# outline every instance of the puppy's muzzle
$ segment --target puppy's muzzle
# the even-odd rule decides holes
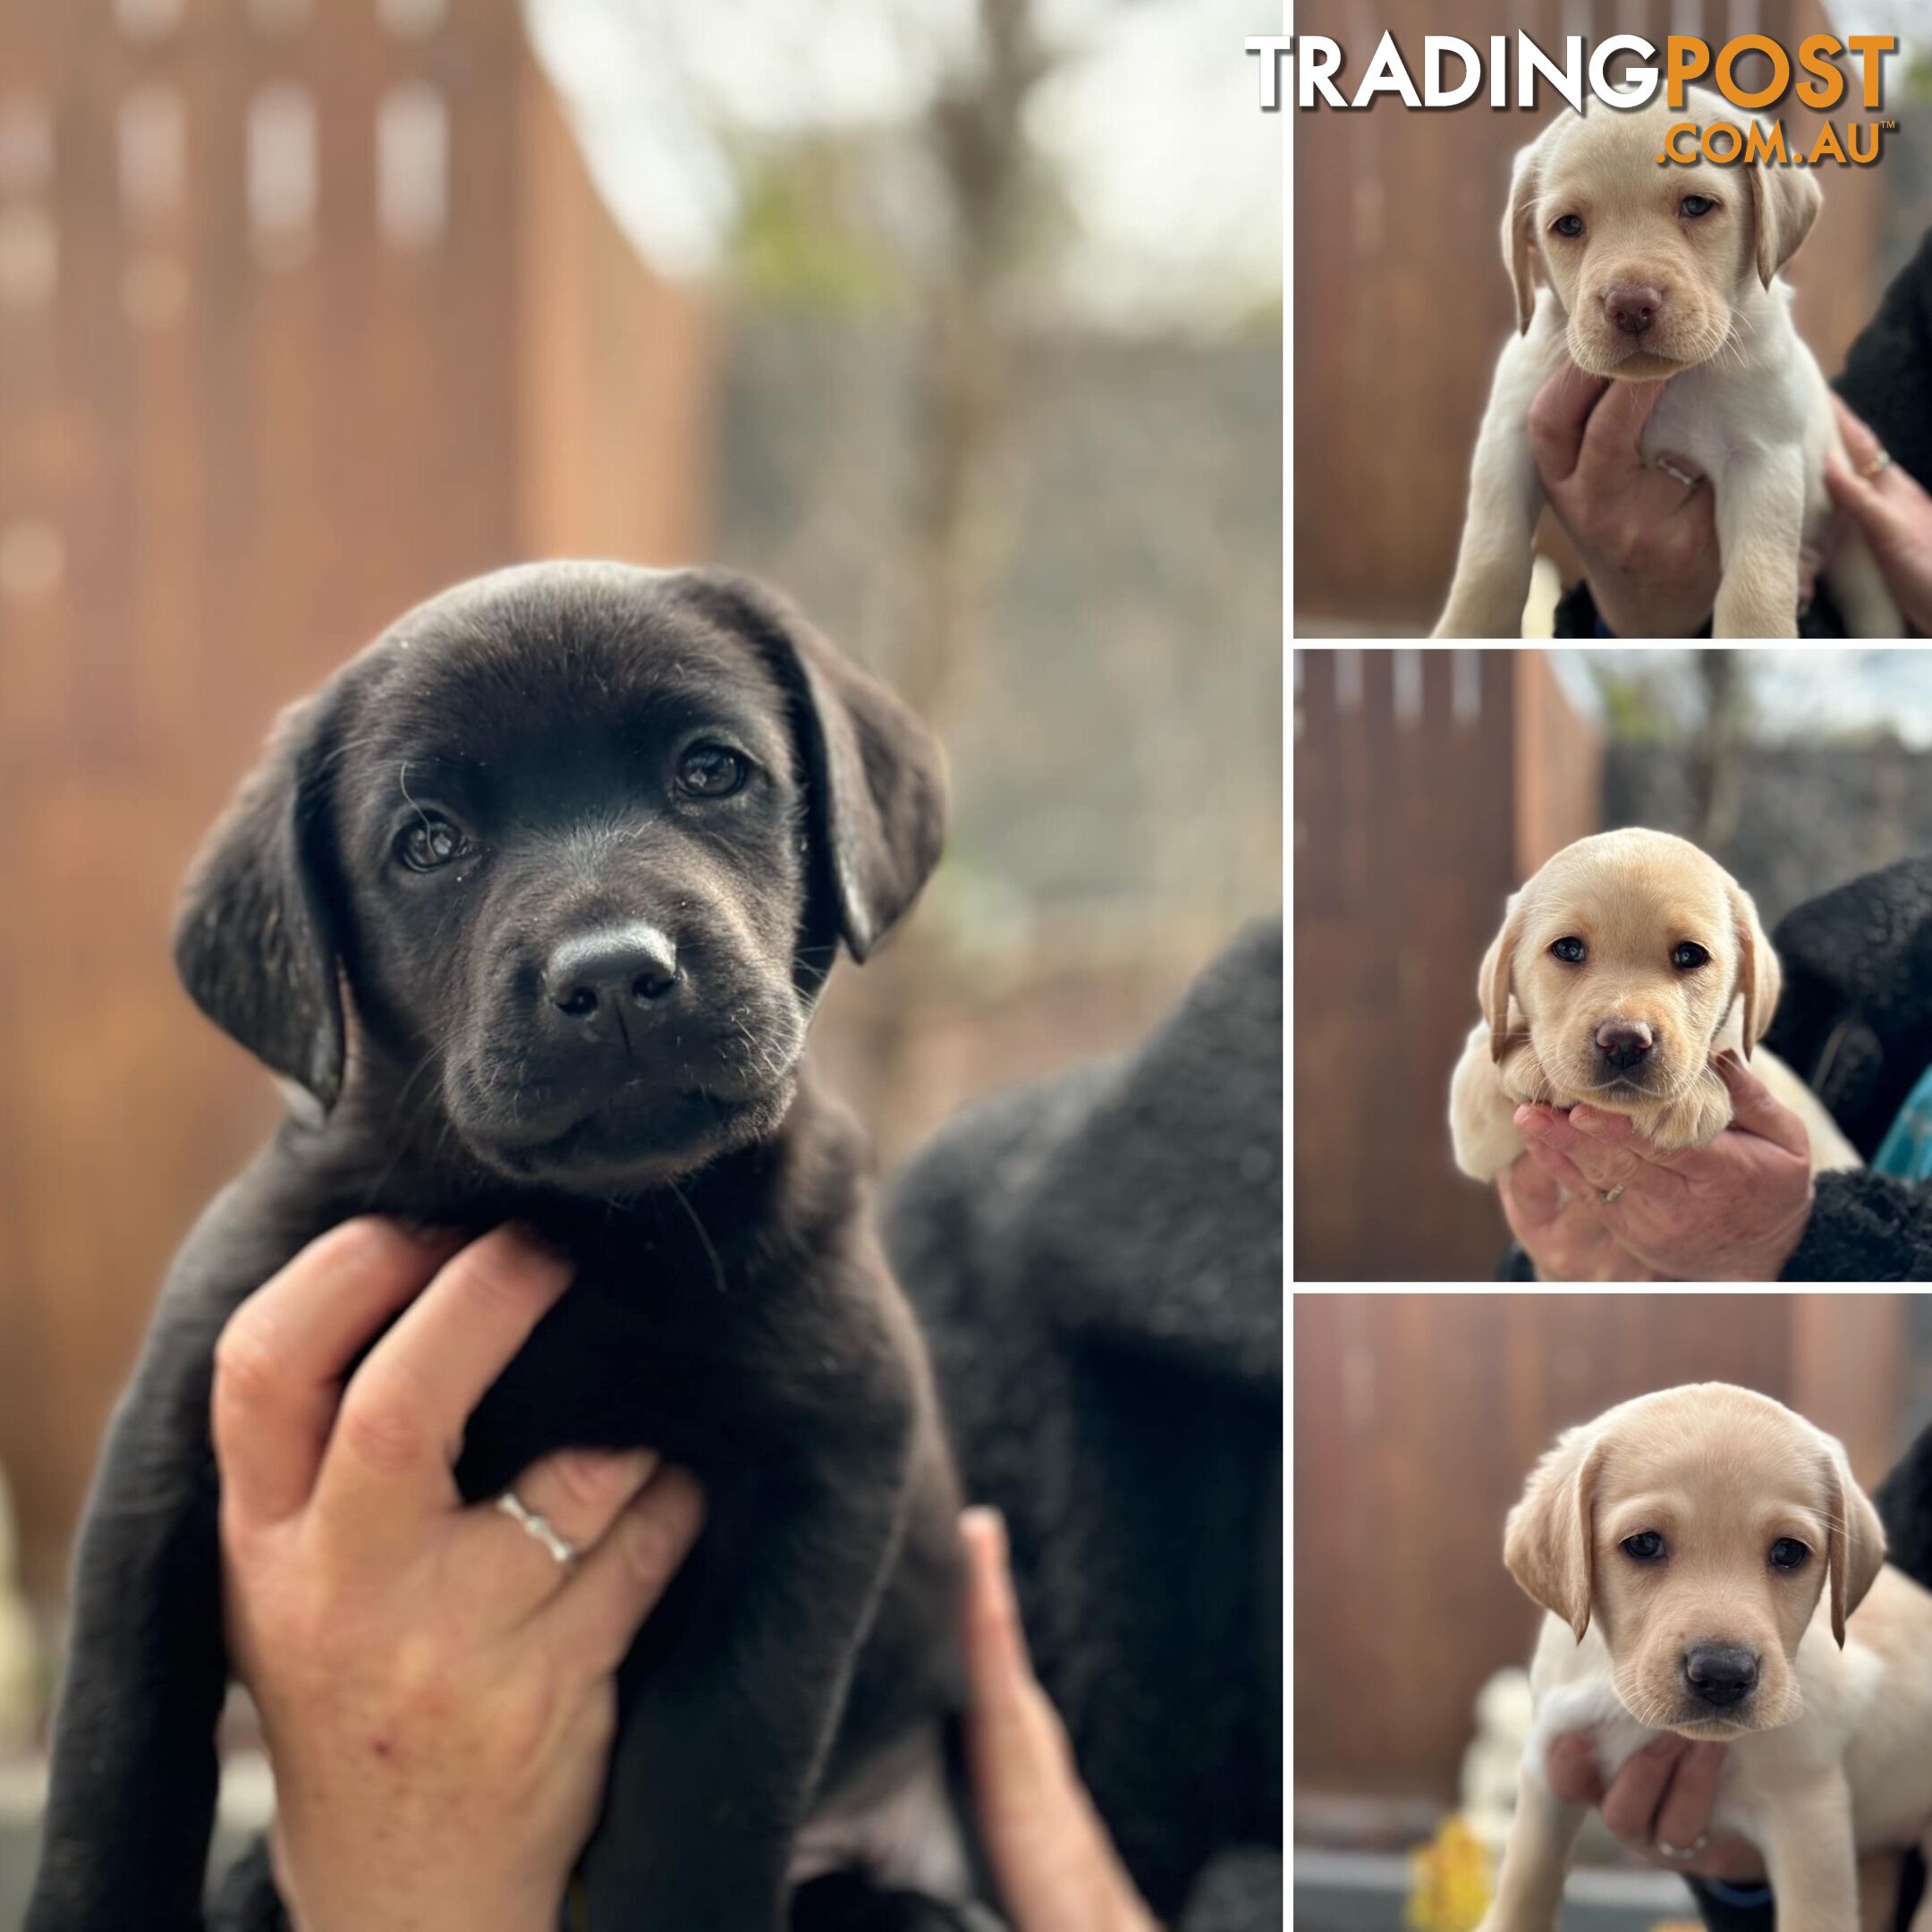
[[[1729,1708],[1741,1703],[1757,1688],[1760,1660],[1757,1652],[1740,1646],[1708,1645],[1691,1647],[1682,1657],[1682,1672],[1685,1686],[1695,1701],[1715,1708]]]
[[[1596,1049],[1602,1062],[1619,1073],[1626,1073],[1641,1065],[1652,1050],[1654,1041],[1648,1024],[1640,1021],[1612,1020],[1600,1024],[1595,1035]]]
[[[1664,293],[1657,288],[1648,284],[1622,283],[1611,285],[1606,292],[1604,301],[1605,318],[1620,333],[1640,338],[1652,326],[1664,305]]]
[[[543,967],[541,1004],[547,1031],[562,1039],[627,1045],[640,1027],[657,1023],[681,1004],[684,983],[674,942],[657,928],[642,921],[573,936],[555,948]]]

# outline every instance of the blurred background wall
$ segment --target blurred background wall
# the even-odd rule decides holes
[[[1333,650],[1294,652],[1294,1275],[1296,1281],[1488,1278],[1508,1237],[1493,1191],[1471,1184],[1453,1167],[1446,1113],[1450,1076],[1477,1016],[1477,964],[1501,921],[1506,894],[1556,850],[1601,826],[1600,734],[1558,684],[1550,658],[1536,651]]]
[[[1530,1468],[1558,1431],[1635,1394],[1704,1378],[1737,1382],[1785,1402],[1844,1441],[1859,1481],[1872,1487],[1932,1415],[1932,1341],[1920,1297],[1860,1295],[1534,1294],[1521,1295],[1297,1295],[1294,1301],[1294,1777],[1297,1843],[1400,1845],[1427,1835],[1454,1796],[1477,1690],[1496,1669],[1527,1664],[1540,1614],[1502,1564],[1502,1524]]]
[[[1513,158],[1563,107],[1544,88],[1538,108],[1493,110],[1479,99],[1459,109],[1410,112],[1393,96],[1363,111],[1288,110],[1295,148],[1295,629],[1299,637],[1422,635],[1435,621],[1446,594],[1464,509],[1469,461],[1497,353],[1515,322],[1499,238]],[[1932,13],[1922,1],[1818,0],[1526,0],[1444,9],[1433,0],[1299,0],[1296,30],[1336,37],[1349,57],[1337,83],[1349,92],[1386,30],[1419,70],[1424,34],[1446,31],[1474,39],[1523,30],[1555,54],[1564,35],[1702,36],[1715,46],[1743,31],[1765,33],[1791,49],[1809,32],[1894,31],[1906,45],[1891,63],[1883,111],[1845,107],[1820,118],[1792,98],[1776,110],[1790,134],[1824,120],[1896,122],[1876,166],[1821,168],[1826,209],[1791,268],[1798,325],[1828,377],[1932,219]],[[1539,540],[1568,583],[1580,574],[1573,555],[1546,514]],[[1736,69],[1744,85],[1762,84],[1750,55]]]
[[[1554,852],[1588,833],[1634,824],[1680,834],[1710,852],[1752,894],[1768,928],[1800,902],[1860,874],[1932,849],[1932,653],[1925,649],[1722,649],[1436,650],[1402,648],[1298,650],[1294,657],[1295,1272],[1298,1281],[1491,1279],[1508,1237],[1495,1196],[1454,1171],[1446,1120],[1449,1078],[1477,1015],[1477,968],[1513,891]]]
[[[1270,5],[917,0],[725,9],[686,0],[15,0],[0,11],[0,1461],[16,1494],[27,1586],[51,1613],[99,1433],[173,1247],[274,1114],[267,1080],[192,1013],[168,966],[170,909],[185,860],[276,711],[417,599],[473,571],[550,553],[728,562],[773,576],[934,718],[952,753],[957,815],[950,857],[914,922],[873,969],[835,979],[818,1038],[891,1159],[977,1091],[1131,1043],[1245,919],[1280,904],[1279,126],[1255,114],[1240,35],[1275,25]]]

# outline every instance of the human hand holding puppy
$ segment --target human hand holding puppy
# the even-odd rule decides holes
[[[1721,575],[1712,495],[1704,479],[1675,465],[1668,471],[1645,460],[1640,439],[1665,386],[1660,383],[1614,383],[1566,363],[1539,388],[1529,413],[1530,444],[1547,500],[1581,561],[1594,606],[1609,632],[1618,637],[1694,636],[1710,619]],[[1932,635],[1932,496],[1886,455],[1871,429],[1835,394],[1831,401],[1846,453],[1828,452],[1824,479],[1838,509],[1862,531],[1886,587],[1914,631]],[[1800,557],[1800,609],[1811,601],[1820,558],[1809,548]]]
[[[1638,1133],[1627,1117],[1582,1105],[1565,1112],[1543,1105],[1521,1106],[1513,1116],[1526,1155],[1497,1179],[1510,1227],[1543,1277],[1580,1280],[1776,1280],[1804,1233],[1813,1199],[1809,1143],[1804,1123],[1727,1051],[1711,1062],[1732,1097],[1732,1125],[1705,1147],[1661,1149]]]
[[[1685,1876],[1761,1884],[1766,1873],[1762,1855],[1745,1838],[1707,1831],[1726,1749],[1722,1743],[1691,1741],[1666,1731],[1631,1757],[1606,1784],[1600,1774],[1593,1735],[1578,1731],[1554,1739],[1546,1755],[1551,1790],[1566,1803],[1598,1810],[1606,1828],[1629,1849]]]
[[[390,1223],[346,1223],[309,1248],[236,1312],[218,1349],[212,1419],[221,1470],[226,1620],[238,1668],[259,1706],[276,1773],[277,1815],[272,1840],[277,1884],[301,1932],[369,1928],[377,1899],[386,1925],[550,1932],[567,1875],[596,1823],[616,1716],[614,1670],[697,1537],[703,1504],[692,1479],[646,1452],[555,1453],[524,1473],[517,1494],[583,1554],[568,1568],[491,1504],[463,1505],[451,1470],[470,1411],[568,1284],[567,1268],[505,1229],[458,1250],[455,1238],[413,1239]],[[351,1374],[371,1332],[405,1310]]]
[[[1538,389],[1528,416],[1530,448],[1550,505],[1577,550],[1597,611],[1612,634],[1622,637],[1693,637],[1710,618],[1722,575],[1712,491],[1689,471],[1668,472],[1644,459],[1640,439],[1665,387],[1662,382],[1615,382],[1566,363]]]
[[[615,1724],[615,1667],[695,1541],[704,1508],[693,1479],[646,1452],[555,1453],[523,1474],[516,1494],[583,1553],[568,1569],[495,1507],[462,1504],[450,1469],[470,1410],[567,1284],[558,1261],[507,1229],[469,1245],[365,1218],[321,1237],[237,1310],[219,1349],[212,1405],[220,1467],[227,1622],[239,1667],[262,1713],[276,1775],[277,1816],[272,1836],[277,1883],[301,1932],[369,1931],[378,1899],[387,1924],[476,1932],[552,1932],[567,1876],[596,1819]],[[1030,1668],[998,1517],[975,1510],[964,1521],[966,1740],[981,1837],[1017,1932],[1153,1932],[1153,1924],[1080,1782],[1064,1730]],[[372,1332],[394,1316],[394,1325],[355,1366]]]

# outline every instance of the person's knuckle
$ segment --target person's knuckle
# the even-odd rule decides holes
[[[450,1266],[463,1299],[512,1314],[523,1310],[548,1283],[550,1269],[538,1251],[528,1244],[507,1236],[489,1235],[466,1247]]]
[[[282,1358],[264,1318],[245,1305],[232,1317],[216,1339],[213,1357],[215,1398],[218,1406],[251,1411],[272,1406],[281,1394]]]
[[[425,1453],[425,1430],[422,1422],[382,1392],[359,1394],[353,1385],[345,1400],[338,1425],[338,1438],[344,1452],[366,1467],[382,1474],[394,1474],[412,1467]]]
[[[385,1217],[365,1214],[338,1224],[315,1244],[314,1253],[332,1267],[346,1273],[390,1275],[416,1260],[419,1250],[402,1225]]]
[[[609,1453],[580,1449],[562,1451],[551,1459],[545,1480],[556,1490],[560,1508],[581,1514],[592,1514],[608,1507],[621,1493],[623,1484],[623,1465]]]
[[[464,1699],[456,1650],[443,1631],[425,1624],[403,1635],[394,1646],[382,1699],[395,1723],[419,1732],[440,1724]]]

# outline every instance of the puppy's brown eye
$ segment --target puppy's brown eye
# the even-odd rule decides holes
[[[1691,942],[1684,942],[1675,947],[1671,955],[1672,964],[1680,970],[1690,970],[1707,963],[1710,956],[1705,947]]]
[[[1718,206],[1713,199],[1699,195],[1687,195],[1681,200],[1679,213],[1686,217],[1695,219],[1712,212]]]
[[[683,754],[677,774],[678,787],[689,796],[708,799],[727,797],[741,789],[750,773],[750,761],[741,754],[716,742],[695,745]]]
[[[1807,1546],[1794,1538],[1786,1538],[1778,1539],[1771,1546],[1768,1559],[1773,1569],[1790,1572],[1801,1568],[1809,1558],[1810,1553]]]
[[[1582,963],[1586,957],[1586,948],[1583,942],[1572,936],[1565,936],[1553,943],[1548,950],[1552,957],[1567,963]]]
[[[1573,239],[1584,233],[1585,225],[1581,217],[1572,215],[1567,215],[1557,219],[1552,225],[1552,232],[1565,238]]]
[[[1655,1562],[1664,1555],[1665,1548],[1664,1540],[1658,1533],[1646,1530],[1623,1540],[1621,1546],[1624,1553],[1634,1560],[1642,1563]]]
[[[428,872],[451,863],[468,849],[462,834],[448,819],[431,814],[422,814],[401,833],[394,846],[397,858],[406,868],[418,872]]]

